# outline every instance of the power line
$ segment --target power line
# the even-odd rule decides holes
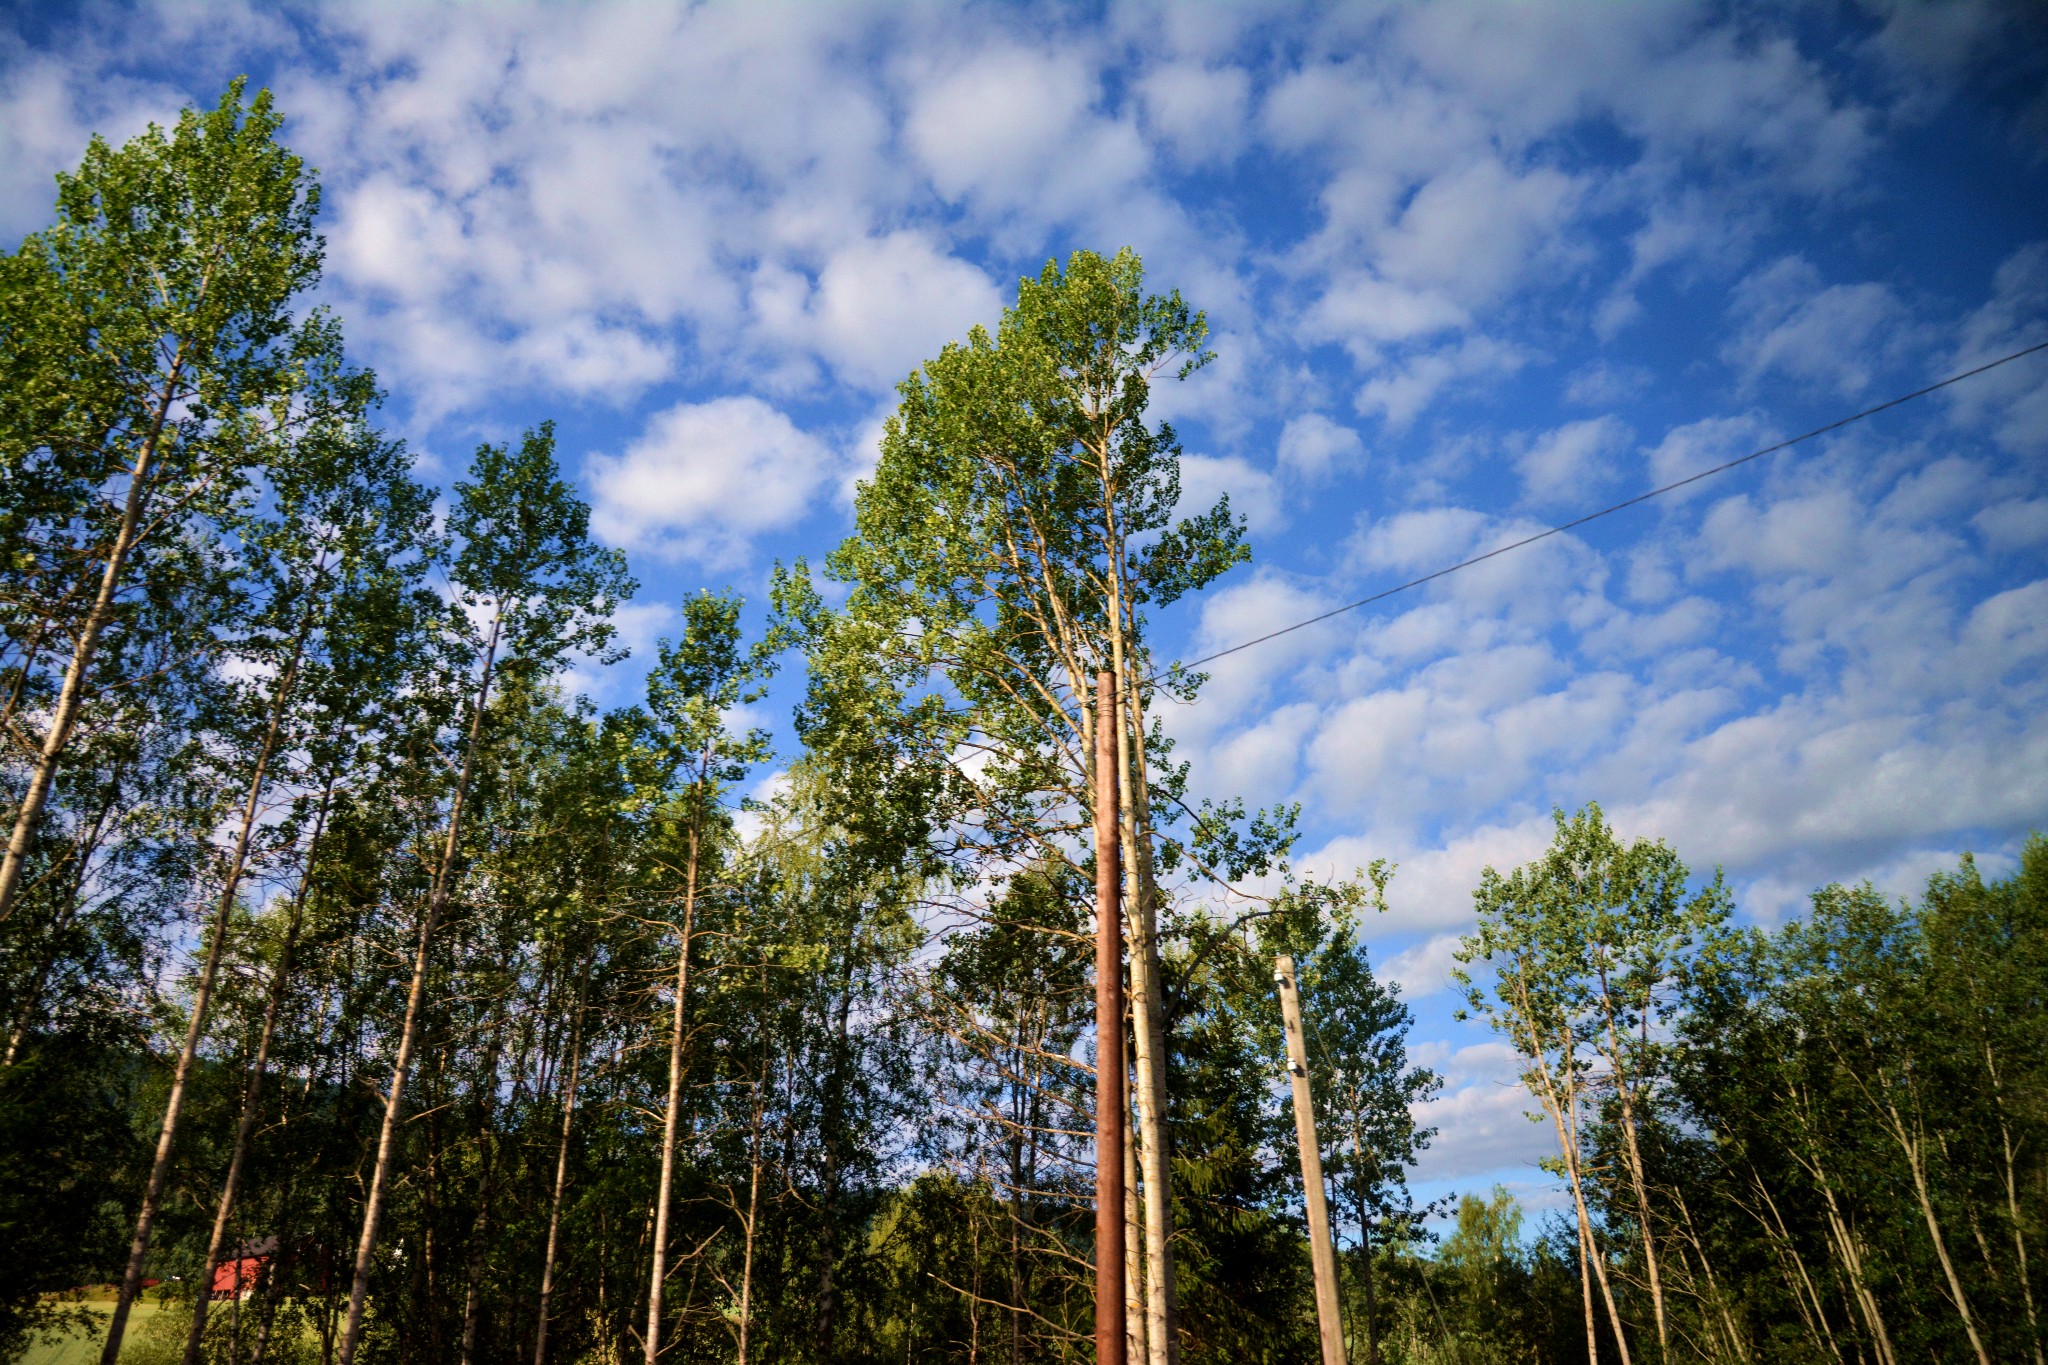
[[[1782,451],[2048,348],[2048,340],[2011,353],[1797,435],[1445,567],[1202,657],[1153,672],[1143,681],[1152,682],[1172,672],[1189,670],[1391,597],[1714,476],[1767,455]]]

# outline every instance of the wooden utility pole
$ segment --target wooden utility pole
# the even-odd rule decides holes
[[[1125,1122],[1125,1053],[1122,1029],[1122,953],[1116,699],[1110,671],[1097,674],[1094,726],[1094,822],[1097,916],[1096,990],[1096,1139],[1095,1326],[1097,1365],[1126,1365],[1124,1126]]]
[[[1294,960],[1284,955],[1277,957],[1274,976],[1281,1003],[1310,1238],[1314,1284],[1323,1365],[1347,1365],[1340,1316],[1337,1265],[1331,1233],[1319,1147],[1314,1118]]]

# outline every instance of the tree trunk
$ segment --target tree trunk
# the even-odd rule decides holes
[[[1888,1102],[1886,1106],[1894,1138],[1898,1141],[1907,1159],[1918,1206],[1928,1229],[1940,1264],[1971,1345],[1980,1365],[1990,1365],[1990,1358],[1977,1329],[1975,1318],[1951,1257],[1932,1200],[1926,1173],[1926,1156],[1923,1139],[1917,1131],[1910,1133],[1896,1107]]]
[[[234,1145],[218,1203],[194,1302],[192,1321],[182,1359],[184,1365],[197,1365],[209,1306],[210,1289],[233,1212],[240,1179],[260,1108],[260,1093],[272,1041],[289,983],[293,957],[312,878],[319,843],[336,781],[331,774],[323,789],[298,888],[294,893],[285,937],[268,994],[255,1053],[245,1085]]]
[[[76,921],[82,900],[84,871],[89,858],[88,848],[96,846],[103,832],[106,819],[113,811],[102,812],[91,840],[76,838],[67,856],[74,868],[46,938],[47,949],[41,954],[10,1031],[4,1058],[0,1058],[0,1071],[12,1067],[40,1009],[42,996],[62,951],[63,937]]]
[[[466,1269],[464,1314],[460,1345],[460,1359],[463,1365],[471,1365],[475,1357],[475,1348],[480,1319],[482,1280],[485,1257],[485,1241],[488,1235],[492,1193],[490,1174],[487,1168],[480,1197],[480,1207],[472,1228],[472,1244]]]
[[[1988,1035],[1983,1047],[2001,1143],[2003,1186],[2016,1257],[2016,1264],[2029,1330],[2031,1352],[2035,1365],[2043,1365],[2044,1358],[2041,1333],[2031,1281],[2024,1227],[2017,1195],[2016,1151],[2004,1104],[2002,1082]]]
[[[288,663],[278,678],[264,735],[250,779],[240,827],[229,860],[199,981],[193,997],[190,1022],[174,1071],[152,1164],[101,1356],[102,1365],[116,1365],[135,1296],[140,1291],[144,1265],[197,1050],[204,1035],[207,1014],[259,813],[271,762],[314,615],[310,605]]]
[[[1582,1259],[1582,1293],[1585,1299],[1589,1360],[1598,1360],[1591,1286],[1586,1281],[1585,1272],[1590,1268],[1592,1283],[1597,1284],[1623,1365],[1630,1365],[1631,1357],[1604,1261],[1600,1255],[1585,1196],[1578,1140],[1577,1115],[1579,1100],[1575,1081],[1567,1071],[1564,1093],[1559,1093],[1557,1085],[1545,1074],[1545,1091],[1541,1098],[1553,1118],[1577,1219]],[[1572,1064],[1568,1056],[1563,1063],[1567,1068]]]
[[[263,1365],[272,1338],[277,1310],[283,1298],[284,1285],[279,1261],[275,1257],[265,1269],[263,1296],[256,1337],[251,1354],[250,1365]]]
[[[751,1330],[751,1295],[758,1215],[758,1205],[763,1163],[761,1140],[764,1105],[761,1080],[756,1079],[750,1129],[750,1176],[748,1205],[744,1228],[743,1256],[737,1337],[737,1365],[748,1365]]]
[[[582,1047],[582,1033],[589,966],[587,957],[572,1026],[568,1065],[563,1092],[563,1114],[550,1207],[542,1276],[539,1290],[534,1359],[535,1365],[545,1365],[549,1315],[563,1199],[567,1176],[573,1119],[576,1105]]]
[[[1764,1182],[1751,1165],[1748,1174],[1770,1216],[1769,1220],[1756,1215],[1764,1225],[1766,1234],[1790,1269],[1787,1279],[1816,1345],[1821,1346],[1839,1362],[1843,1357],[1828,1324],[1825,1305]]]
[[[60,598],[58,605],[52,605],[46,598],[43,610],[22,651],[22,664],[8,688],[4,702],[0,702],[0,734],[9,734],[23,698],[27,695],[28,685],[33,672],[35,659],[42,653],[44,644],[51,634],[56,615],[64,599]]]
[[[1687,1239],[1698,1257],[1701,1271],[1713,1300],[1714,1310],[1730,1343],[1730,1353],[1739,1361],[1748,1362],[1751,1353],[1728,1308],[1728,1299],[1722,1290],[1703,1241],[1690,1214],[1689,1206],[1678,1189],[1674,1188],[1672,1193]]]
[[[841,968],[833,1036],[832,1065],[828,1079],[821,1137],[824,1150],[820,1228],[820,1263],[813,1333],[814,1356],[821,1364],[831,1356],[836,1323],[836,1273],[841,1172],[841,1155],[846,1104],[846,1075],[850,1060],[850,1024],[856,931],[851,924],[841,951]]]
[[[1360,1127],[1353,1125],[1352,1134],[1357,1175],[1354,1184],[1356,1212],[1360,1228],[1361,1278],[1364,1302],[1364,1335],[1366,1351],[1366,1365],[1379,1365],[1373,1256],[1370,1234],[1370,1212],[1366,1197],[1366,1164]]]
[[[1864,1321],[1882,1365],[1898,1365],[1880,1309],[1869,1287],[1858,1245],[1839,1206],[1833,1185],[1818,1154],[1820,1149],[1817,1132],[1806,1115],[1804,1092],[1799,1092],[1794,1103],[1794,1112],[1798,1114],[1807,1139],[1806,1150],[1792,1149],[1794,1158],[1814,1180],[1823,1197],[1828,1234],[1848,1282],[1852,1299]]]
[[[85,680],[101,634],[112,619],[123,573],[140,535],[139,527],[165,424],[179,394],[178,387],[185,364],[185,348],[182,340],[170,366],[151,423],[133,467],[120,521],[91,607],[75,642],[44,742],[37,752],[0,867],[0,924],[5,922],[14,908],[22,867],[82,702]]]
[[[479,746],[502,621],[502,606],[492,623],[469,732],[451,806],[447,835],[421,926],[393,1074],[386,1096],[373,1172],[355,1258],[347,1319],[341,1344],[340,1365],[353,1365],[362,1334],[369,1279],[373,1267],[378,1227],[387,1194],[398,1119],[418,1033],[433,936],[451,893],[464,806]]]
[[[1138,1138],[1132,1127],[1128,1106],[1124,1115],[1124,1146],[1123,1151],[1125,1235],[1125,1311],[1127,1359],[1132,1362],[1146,1362],[1149,1358],[1149,1339],[1144,1292],[1145,1278],[1144,1226],[1140,1195]]]
[[[1021,1242],[1024,1213],[1023,1195],[1025,1124],[1028,1119],[1028,1100],[1013,1088],[1012,1125],[1008,1146],[1010,1223],[1008,1249],[1009,1365],[1023,1365],[1023,1313],[1024,1297]],[[1028,1074],[1022,1052],[1022,1023],[1018,1027],[1019,1044],[1015,1070],[1020,1079]]]
[[[1129,898],[1131,1005],[1135,1061],[1135,1090],[1139,1156],[1144,1197],[1145,1331],[1150,1365],[1178,1365],[1178,1344],[1174,1321],[1175,1290],[1171,1248],[1173,1225],[1167,1083],[1167,1053],[1157,926],[1157,896],[1153,865],[1147,774],[1135,662],[1124,650],[1120,608],[1112,621],[1112,650],[1119,688],[1119,705],[1115,708],[1119,795],[1119,835],[1135,893]]]
[[[677,972],[670,1041],[669,1080],[660,1169],[653,1220],[652,1255],[648,1317],[643,1341],[645,1365],[655,1365],[660,1347],[662,1298],[667,1269],[668,1220],[679,1127],[684,1067],[690,963],[699,859],[699,824],[694,818],[689,833],[683,925],[677,959]]]
[[[466,1259],[464,1312],[460,1351],[460,1365],[473,1365],[482,1305],[482,1282],[499,1162],[499,1145],[492,1130],[493,1104],[498,1088],[498,1070],[508,1018],[505,1003],[501,997],[484,1073],[487,1085],[479,1108],[478,1139],[481,1149],[481,1171],[478,1212],[473,1223]],[[514,1080],[508,1105],[515,1109],[525,1084],[529,1054],[523,1044],[515,1054]],[[507,964],[511,962],[512,950],[507,950]]]
[[[1600,972],[1600,996],[1609,1047],[1608,1057],[1622,1111],[1622,1124],[1630,1185],[1635,1198],[1659,1348],[1659,1361],[1668,1360],[1670,1352],[1666,1307],[1650,1207],[1646,1174],[1641,1154],[1632,1086],[1614,1019],[1614,1007],[1604,969]]]

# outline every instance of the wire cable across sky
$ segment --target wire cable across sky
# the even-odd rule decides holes
[[[1186,671],[1348,613],[1584,525],[1863,420],[2033,354],[2048,350],[2048,340],[2013,352],[1789,438],[1780,441],[1431,572],[1190,661],[1182,662],[1155,672],[1144,680],[1149,683],[1172,673]]]

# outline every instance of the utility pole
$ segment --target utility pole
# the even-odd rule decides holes
[[[1116,702],[1111,672],[1097,674],[1094,728],[1094,823],[1097,917],[1096,988],[1096,1139],[1095,1320],[1097,1365],[1126,1365],[1124,1128],[1126,1109],[1121,987],[1122,951]]]
[[[1337,1267],[1331,1233],[1320,1153],[1315,1124],[1294,961],[1289,955],[1277,956],[1274,976],[1281,1003],[1310,1238],[1315,1295],[1323,1365],[1346,1365],[1340,1313]]]

